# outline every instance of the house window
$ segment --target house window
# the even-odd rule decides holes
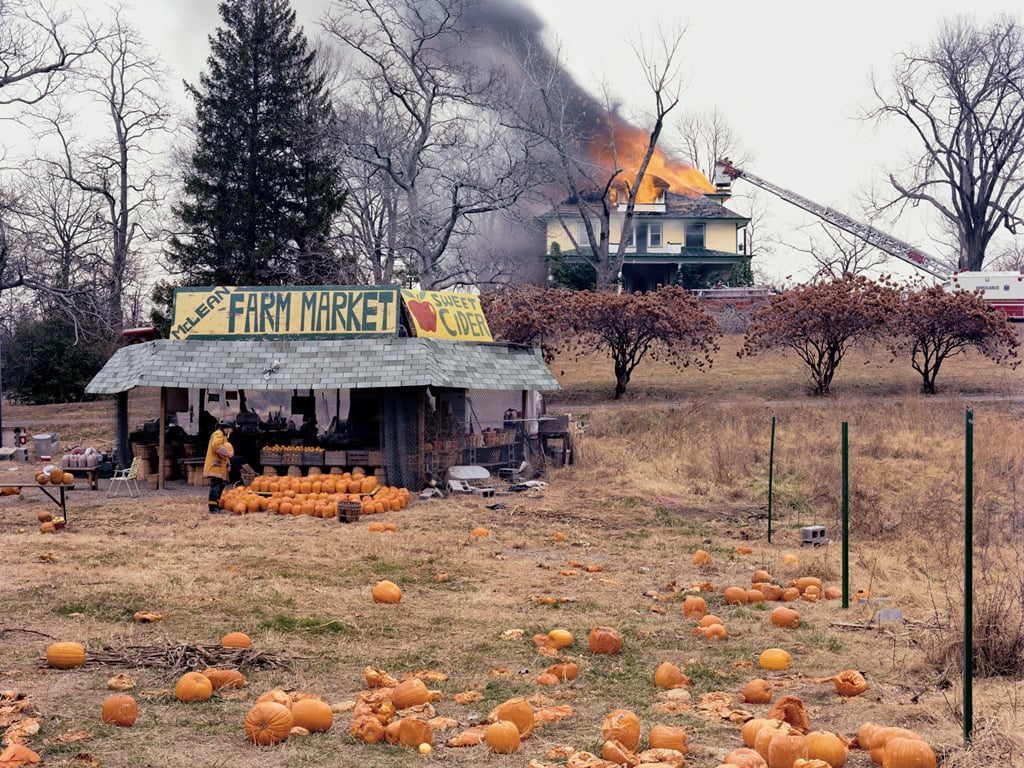
[[[705,223],[698,223],[696,224],[687,224],[685,228],[685,247],[690,248],[705,248]]]
[[[662,222],[652,222],[649,224],[648,237],[648,246],[651,248],[660,248],[662,245]]]
[[[576,236],[577,242],[580,248],[588,247],[590,243],[587,230],[586,223],[581,221],[577,223],[577,229]]]

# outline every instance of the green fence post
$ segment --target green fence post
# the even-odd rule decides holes
[[[971,744],[973,728],[973,411],[969,407],[966,412],[965,431],[965,510],[964,537],[964,609],[963,666],[963,734],[965,744]]]
[[[841,533],[842,539],[841,559],[842,577],[842,608],[847,609],[849,605],[849,562],[848,539],[849,527],[848,523],[849,505],[848,470],[848,422],[842,422],[841,429],[841,473],[842,477],[841,500],[842,529]]]
[[[772,532],[773,475],[774,463],[775,429],[777,417],[773,416],[771,422],[771,427],[768,478],[768,508],[767,533],[768,543],[771,544]]]

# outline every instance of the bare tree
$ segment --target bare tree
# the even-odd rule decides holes
[[[803,228],[807,235],[807,247],[793,247],[798,251],[809,255],[817,267],[812,281],[839,279],[846,274],[854,275],[867,273],[882,267],[888,262],[888,256],[862,239],[837,228],[821,223],[816,223]]]
[[[47,97],[59,87],[65,74],[82,58],[95,50],[101,35],[87,25],[73,29],[69,14],[59,12],[42,0],[0,0],[0,107],[35,104]]]
[[[982,28],[966,16],[944,21],[935,40],[926,49],[903,54],[894,70],[891,90],[873,82],[873,89],[879,105],[865,115],[872,120],[894,119],[909,126],[920,147],[905,167],[889,174],[896,195],[889,205],[925,203],[954,228],[957,235],[959,269],[979,270],[984,266],[988,244],[1002,226],[1014,234],[1023,222],[1021,204],[1024,186],[1024,30],[1018,20],[1004,14]]]
[[[342,138],[345,154],[365,167],[357,177],[367,195],[353,199],[369,207],[357,216],[362,256],[381,277],[407,270],[424,289],[476,281],[477,271],[468,256],[474,217],[509,208],[517,202],[528,185],[523,179],[531,168],[528,147],[500,122],[491,102],[503,83],[501,67],[488,59],[495,40],[480,14],[484,6],[476,0],[334,0],[323,23],[326,31],[358,64],[339,114],[363,107],[359,121],[351,121]]]
[[[153,219],[163,200],[168,173],[161,155],[172,126],[172,117],[168,106],[163,71],[158,61],[146,52],[146,45],[135,29],[125,22],[120,11],[116,11],[110,33],[99,44],[94,66],[77,74],[78,95],[91,99],[108,121],[106,134],[81,151],[75,120],[80,116],[67,114],[61,105],[40,112],[40,116],[58,140],[61,156],[45,160],[53,174],[93,198],[96,209],[94,223],[106,230],[106,247],[94,253],[103,255],[100,315],[108,327],[117,332],[123,325],[125,291],[134,279],[138,266],[132,262],[140,242],[155,233]]]
[[[716,107],[705,111],[691,111],[683,114],[674,132],[676,138],[674,142],[675,153],[703,172],[706,177],[712,178],[716,162],[727,157],[738,167],[745,167],[752,159],[748,153],[742,149],[740,139],[723,112]]]
[[[637,128],[620,116],[606,93],[604,105],[594,110],[591,99],[569,78],[559,57],[533,45],[525,51],[522,66],[529,84],[519,111],[519,128],[542,139],[549,147],[560,193],[581,217],[586,234],[586,247],[582,247],[573,221],[561,218],[562,227],[579,256],[595,270],[597,290],[606,290],[615,285],[625,260],[636,204],[644,184],[668,115],[680,103],[679,57],[684,30],[664,33],[650,41],[632,45],[653,102],[648,129]],[[617,246],[612,250],[612,222],[622,214]]]

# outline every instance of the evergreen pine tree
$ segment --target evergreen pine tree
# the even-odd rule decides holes
[[[169,258],[184,274],[183,284],[255,285],[333,283],[333,265],[328,243],[332,222],[344,200],[338,168],[328,149],[335,120],[323,75],[314,68],[315,51],[310,51],[288,0],[226,0],[218,5],[222,24],[210,39],[211,52],[198,86],[185,84],[196,105],[196,145],[185,176],[183,199],[175,209],[182,233],[171,240]]]

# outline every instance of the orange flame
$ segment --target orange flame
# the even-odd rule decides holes
[[[648,165],[635,200],[639,203],[650,202],[655,200],[662,185],[657,183],[653,177],[660,179],[674,192],[694,197],[715,191],[715,187],[700,170],[684,162],[668,156],[664,151],[656,147]],[[592,141],[588,147],[589,154],[594,161],[606,168],[632,170],[632,175],[620,176],[625,184],[632,184],[648,146],[649,137],[646,132],[615,118],[611,127],[615,141]]]

